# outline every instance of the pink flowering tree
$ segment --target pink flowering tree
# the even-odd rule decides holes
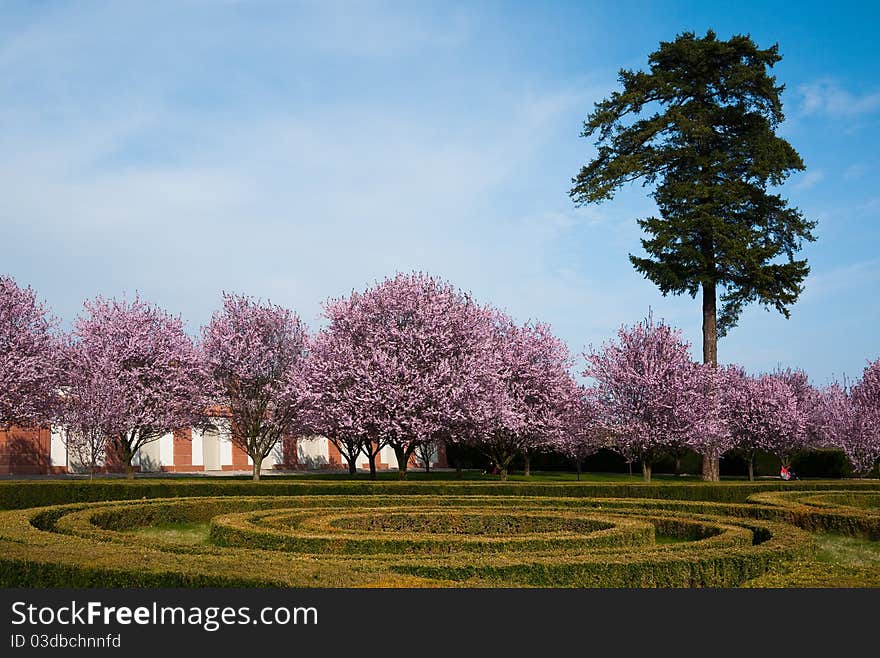
[[[182,320],[136,297],[130,302],[99,298],[84,305],[84,314],[75,320],[67,352],[68,386],[65,392],[62,420],[73,431],[107,437],[107,453],[121,461],[128,477],[133,477],[132,460],[142,447],[177,429],[192,427],[203,421],[205,408],[204,384],[198,351],[186,334]]]
[[[819,415],[821,407],[818,390],[809,382],[809,378],[806,372],[800,369],[785,368],[775,370],[771,375],[787,384],[795,398],[801,420],[804,424],[804,448],[818,447],[819,437],[818,423],[822,422]]]
[[[856,473],[863,475],[869,474],[880,456],[880,359],[868,365],[865,369],[861,380],[850,388],[835,382],[822,390],[819,395],[820,405],[819,437],[824,445],[836,447],[843,450]]]
[[[744,380],[744,374],[740,368],[734,366],[720,367],[710,364],[698,364],[694,363],[690,386],[692,400],[681,412],[689,416],[687,423],[689,427],[685,441],[686,446],[703,456],[704,479],[715,481],[721,480],[718,468],[720,458],[726,453],[736,447],[736,440],[731,429],[732,403],[734,399],[728,391],[737,390]],[[710,468],[712,472],[706,473],[706,467]]]
[[[729,422],[738,450],[747,458],[750,480],[754,479],[754,459],[759,449],[775,455],[788,467],[794,454],[806,446],[806,417],[803,409],[799,408],[797,394],[785,378],[770,374],[766,374],[756,377],[742,376],[729,385],[727,392],[731,413]]]
[[[65,355],[75,376],[70,377],[64,393],[57,418],[68,453],[70,464],[88,470],[91,480],[98,466],[106,462],[108,445],[114,434],[114,429],[122,422],[120,410],[114,402],[122,396],[115,390],[113,381],[100,381],[108,373],[89,367],[89,361],[82,345],[70,344],[66,346]]]
[[[262,303],[250,297],[224,294],[222,309],[214,313],[210,322],[203,330],[203,350],[205,369],[212,382],[215,401],[228,421],[231,441],[249,456],[253,464],[253,480],[259,480],[263,462],[284,436],[301,432],[303,428],[303,410],[306,398],[303,367],[308,345],[307,329],[294,313],[277,305]]]
[[[869,473],[880,456],[880,359],[871,363],[865,368],[861,380],[855,384],[852,390],[851,401],[856,428],[843,442],[845,452],[857,473],[864,474]]]
[[[575,464],[578,480],[580,480],[583,463],[585,459],[607,445],[610,440],[608,433],[599,420],[600,416],[596,401],[595,391],[582,386],[574,386],[569,404],[565,412],[565,431],[560,434],[552,444],[553,449],[572,460]]]
[[[409,460],[421,444],[445,440],[470,423],[476,412],[469,404],[483,377],[482,361],[492,337],[486,310],[476,305],[470,297],[438,279],[421,273],[396,275],[359,294],[325,303],[325,315],[330,323],[316,340],[315,363],[309,367],[310,395],[314,396],[317,420],[315,427],[334,441],[358,439],[370,462],[371,477],[375,477],[375,459],[384,445],[393,447],[401,478],[405,477]]]
[[[304,406],[304,426],[313,434],[323,436],[334,445],[347,463],[350,475],[356,474],[358,455],[371,449],[365,445],[366,437],[358,416],[361,410],[356,394],[359,389],[354,343],[346,339],[345,332],[325,329],[318,332],[311,344],[308,356],[304,365],[304,378],[306,393],[306,402]]]
[[[767,395],[771,398],[770,425],[776,424],[772,431],[766,431],[759,434],[758,441],[761,449],[776,456],[785,467],[790,466],[792,459],[797,452],[811,447],[808,431],[809,414],[800,395],[804,392],[786,376],[775,373],[758,378],[761,380],[770,380],[776,382],[776,386],[765,390]]]
[[[0,276],[0,430],[14,425],[31,426],[43,425],[52,419],[59,401],[59,393],[63,380],[62,362],[60,358],[60,345],[56,332],[56,321],[49,316],[31,288],[20,288],[11,277]]]
[[[490,457],[502,478],[506,479],[511,461],[518,455],[554,446],[562,440],[569,428],[569,410],[576,387],[569,372],[572,362],[566,345],[552,334],[549,326],[541,323],[518,325],[501,314],[497,314],[494,343],[486,362],[491,369],[492,379],[474,405],[478,406],[482,419],[476,425],[481,428],[477,441],[480,448]]]
[[[693,427],[694,415],[703,411],[695,407],[694,364],[689,355],[689,345],[682,339],[679,331],[661,322],[656,324],[650,316],[635,327],[622,327],[618,332],[617,339],[585,354],[587,366],[583,374],[594,381],[601,423],[612,436],[611,447],[629,461],[636,459],[642,462],[644,479],[650,482],[652,463],[662,455],[683,445]]]

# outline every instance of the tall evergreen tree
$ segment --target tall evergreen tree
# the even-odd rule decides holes
[[[585,122],[582,137],[596,137],[597,154],[572,181],[571,198],[579,205],[610,199],[623,184],[639,180],[651,187],[660,215],[637,220],[648,236],[641,241],[647,257],[629,256],[635,268],[667,294],[702,294],[703,361],[717,366],[717,340],[736,324],[744,305],[755,302],[789,316],[789,307],[797,300],[809,270],[806,260],[794,257],[805,241],[813,241],[814,224],[773,190],[793,172],[805,169],[797,150],[775,133],[784,118],[780,96],[784,88],[769,71],[781,58],[777,45],[761,50],[749,36],[737,35],[724,42],[710,30],[703,38],[687,31],[649,55],[649,71],[620,70],[619,81],[624,89],[597,103]],[[704,456],[703,478],[715,479],[718,469],[710,456]]]

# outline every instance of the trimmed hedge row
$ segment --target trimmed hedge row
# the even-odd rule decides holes
[[[618,554],[593,555],[588,559],[566,559],[539,562],[502,564],[498,563],[446,564],[424,563],[395,567],[400,573],[463,582],[479,577],[483,584],[499,585],[514,580],[521,584],[533,586],[648,587],[728,587],[737,586],[791,560],[805,558],[813,552],[807,536],[791,527],[767,522],[756,521],[742,526],[752,532],[759,543],[732,548],[704,550],[682,549],[666,552],[656,551],[636,555]]]
[[[426,514],[440,515],[452,525],[473,517],[473,513],[459,510],[420,508],[418,516],[412,513],[412,508],[373,509],[356,515],[341,513],[336,508],[318,508],[308,515],[297,514],[297,519],[312,527],[292,527],[284,522],[290,520],[290,514],[242,513],[225,515],[214,518],[211,523],[211,539],[216,545],[310,553],[352,555],[473,553],[494,554],[509,552],[543,552],[580,551],[603,547],[628,548],[646,546],[654,543],[654,526],[647,522],[606,516],[585,516],[570,512],[550,512],[541,509],[543,517],[535,517],[533,512],[503,512],[503,518],[528,522],[539,518],[548,523],[560,523],[563,529],[552,532],[518,534],[480,538],[461,534],[443,533],[420,533],[411,527],[395,533],[340,531],[332,526],[332,521],[359,518],[381,518],[390,514],[411,519]],[[486,514],[501,514],[498,510],[483,508]],[[306,523],[317,519],[319,523]]]
[[[765,574],[758,582],[768,582],[788,564],[804,564],[813,551],[813,540],[804,530],[880,538],[880,485],[870,482],[804,482],[628,484],[620,483],[327,482],[303,481],[144,480],[84,482],[0,482],[0,502],[13,509],[0,512],[0,586],[95,586],[99,587],[256,586],[563,586],[650,587],[735,586]],[[211,541],[201,544],[186,543],[154,533],[148,538],[135,530],[174,523],[201,524]],[[79,503],[48,506],[45,501],[66,491]],[[14,509],[34,499],[41,502],[25,509]]]
[[[754,493],[791,490],[806,491],[844,490],[880,491],[880,481],[837,481],[682,483],[579,483],[453,482],[402,482],[265,480],[258,482],[222,479],[142,479],[132,481],[122,480],[72,481],[68,480],[14,481],[0,481],[0,509],[18,509],[81,502],[189,497],[245,496],[376,495],[426,495],[431,496],[464,495],[637,498],[743,503]]]
[[[227,497],[72,505],[0,512],[0,586],[205,586],[279,585],[294,586],[667,586],[735,586],[783,562],[809,555],[813,547],[809,535],[792,526],[771,521],[718,515],[724,504],[685,502],[691,511],[675,510],[673,501],[465,496],[318,496],[233,498]],[[139,537],[127,531],[143,525],[211,520],[214,528],[230,529],[246,539],[247,547],[192,545]],[[424,532],[424,515],[446,514],[448,527],[487,513],[521,523],[522,535],[477,538],[472,534]],[[411,527],[393,531],[346,529],[333,523],[366,514],[409,515]],[[401,542],[459,542],[459,550],[446,552],[402,550]],[[627,529],[641,533],[642,543],[627,545],[619,535],[605,545],[590,542],[603,535],[610,537]],[[543,532],[548,526],[534,520],[541,515],[573,522],[565,532]],[[294,537],[293,550],[263,550],[265,537],[281,538]],[[652,533],[680,542],[650,544]],[[491,542],[510,545],[493,553],[484,549]],[[347,552],[345,542],[363,542],[356,553]]]
[[[776,518],[813,532],[827,532],[855,536],[861,536],[874,540],[880,540],[880,510],[870,507],[862,508],[849,504],[835,504],[833,498],[821,498],[825,496],[845,496],[849,500],[853,500],[852,496],[859,494],[873,498],[880,495],[872,492],[852,492],[832,490],[818,496],[812,492],[797,491],[769,492],[754,494],[748,499],[752,502],[761,505],[766,509],[775,511]]]
[[[803,496],[798,499],[800,503],[826,508],[851,508],[876,514],[880,514],[880,492],[855,491],[851,492],[831,491],[832,492],[813,493]]]

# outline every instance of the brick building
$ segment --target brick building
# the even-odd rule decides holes
[[[134,467],[142,472],[192,472],[247,471],[252,468],[252,462],[246,453],[232,443],[228,430],[220,429],[211,430],[186,429],[167,434],[141,448],[134,458]],[[14,427],[8,430],[0,430],[0,475],[45,474],[75,472],[82,469],[68,453],[62,433],[56,428],[24,429]],[[323,469],[344,469],[347,465],[338,450],[325,437],[290,437],[281,442],[263,463],[263,469],[294,470]],[[388,446],[380,451],[377,462],[378,469],[397,469],[397,461],[393,450]],[[441,447],[435,454],[432,466],[446,467],[445,451]],[[358,468],[368,469],[367,456],[363,453],[358,461]],[[106,470],[122,470],[110,463]]]

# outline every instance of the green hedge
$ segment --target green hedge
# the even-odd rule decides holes
[[[869,508],[860,508],[846,503],[836,504],[832,497],[823,503],[810,499],[819,497],[815,492],[795,491],[767,492],[753,494],[748,500],[772,511],[776,518],[813,532],[826,532],[854,536],[861,536],[874,540],[880,540],[880,510]],[[852,496],[859,492],[837,490],[826,491],[825,496]],[[877,496],[875,492],[861,492],[871,497]]]
[[[734,586],[784,561],[808,556],[812,547],[809,536],[788,524],[721,515],[723,509],[746,509],[757,506],[710,503],[597,498],[362,496],[222,497],[70,505],[0,512],[0,585],[7,586],[351,586]],[[239,546],[189,545],[140,537],[128,531],[144,525],[209,520],[228,535],[243,540]],[[493,515],[519,525],[520,534],[474,539],[474,533],[424,533],[419,514],[445,514],[447,526],[462,527],[477,515]],[[355,515],[408,514],[413,526],[398,533],[340,528],[332,523]],[[554,532],[536,519],[554,517],[571,521],[567,531]],[[458,551],[412,550],[445,542]],[[652,544],[654,532],[680,542]],[[485,550],[494,539],[498,550]],[[499,524],[488,524],[493,533]]]
[[[445,554],[471,552],[483,555],[513,552],[579,551],[607,547],[623,549],[648,545],[654,542],[654,525],[603,516],[587,516],[543,510],[515,512],[493,509],[484,510],[498,518],[533,520],[536,511],[541,512],[543,521],[561,523],[564,527],[554,532],[531,533],[481,538],[472,535],[443,533],[429,536],[413,531],[412,527],[394,533],[374,532],[335,532],[328,526],[319,524],[317,528],[288,527],[284,529],[276,521],[264,526],[266,517],[261,514],[243,513],[225,515],[214,518],[211,523],[211,539],[216,545],[310,553],[352,555],[398,554]],[[473,512],[443,509],[443,518],[453,525],[473,516]],[[424,513],[420,508],[419,514],[396,508],[397,515],[411,519]],[[333,517],[349,518],[335,509],[323,509],[319,513]],[[388,510],[370,510],[370,518],[376,519],[388,515]]]
[[[0,485],[0,499],[9,509],[0,512],[0,586],[58,587],[231,586],[559,586],[648,587],[734,586],[810,557],[814,542],[804,530],[880,538],[880,485],[868,481],[716,484],[369,482],[175,480],[107,481],[92,482],[5,482]],[[146,537],[132,530],[175,523],[199,523],[211,533],[209,544],[185,544],[169,538]],[[51,506],[46,500],[65,494],[72,503]]]
[[[579,497],[641,498],[743,503],[754,493],[782,490],[880,490],[880,483],[860,480],[845,481],[682,483],[579,483],[423,482],[312,481],[268,480],[257,482],[238,480],[215,480],[143,479],[132,481],[121,480],[71,481],[57,480],[0,482],[0,509],[20,509],[69,503],[203,496],[256,496],[265,495],[288,496],[329,495],[481,495]]]

